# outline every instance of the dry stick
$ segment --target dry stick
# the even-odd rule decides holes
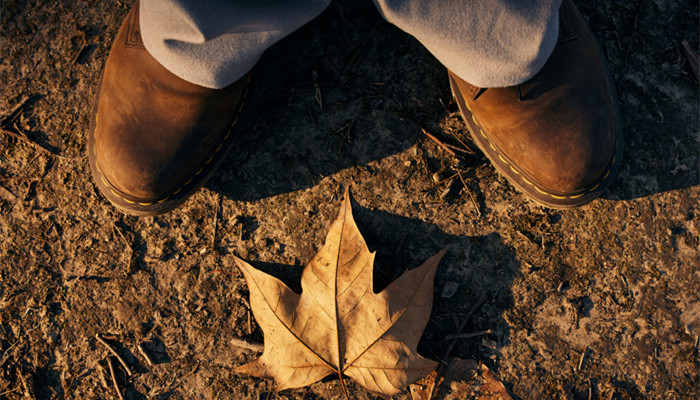
[[[123,240],[129,249],[133,251],[130,244],[124,235],[121,230],[116,224],[113,220],[112,223],[112,224],[115,230],[118,234]]]
[[[22,100],[10,111],[6,117],[4,117],[0,123],[0,128],[4,128],[8,126],[12,122],[16,119],[19,113],[29,100],[29,96],[24,96]]]
[[[435,142],[452,156],[455,157],[457,156],[456,152],[439,139],[435,136],[430,133],[424,128],[422,126],[418,125],[423,134],[427,136]]]
[[[84,43],[79,50],[72,60],[71,63],[72,64],[76,64],[78,60],[84,53],[87,49],[88,49],[89,45],[88,43]]]
[[[214,211],[213,224],[213,234],[211,246],[213,252],[215,250],[216,238],[218,219],[218,215],[220,207],[221,199],[217,194],[218,201],[216,203],[216,207]]]
[[[556,290],[558,291],[556,292],[562,292],[564,285],[565,281],[560,281],[560,282]]]
[[[229,343],[235,346],[244,348],[258,352],[263,352],[264,348],[263,344],[247,339],[237,337],[233,337]]]
[[[4,128],[0,128],[0,132],[4,134],[17,139],[25,142],[50,155],[55,156],[61,158],[68,158],[70,157],[61,156],[55,153],[44,147],[38,143],[33,141],[24,135],[13,132]]]
[[[20,390],[22,387],[18,385],[16,388],[3,392],[0,393],[0,396],[15,392],[16,391]]]
[[[114,362],[112,357],[108,357],[107,359],[109,367],[111,377],[113,385],[117,393],[120,400],[125,400],[122,394],[120,389],[116,378],[115,367]]]
[[[452,133],[452,135],[463,147],[464,145],[464,149],[461,149],[459,150],[469,154],[476,154],[474,150],[473,150],[456,135],[457,134]]]
[[[141,354],[146,360],[149,365],[151,366],[155,365],[154,364],[147,352],[145,350],[143,346],[139,343],[137,346],[137,348]]]
[[[463,330],[473,314],[483,303],[486,299],[486,295],[482,295],[476,302],[467,314],[457,330],[458,333]],[[444,373],[444,364],[440,364],[438,368],[434,383],[429,396],[428,395],[428,400],[433,399],[436,393],[440,380]],[[451,340],[447,350],[444,355],[443,359],[448,359],[453,349],[457,342],[457,340]]]
[[[118,360],[124,368],[128,376],[132,376],[133,374],[131,370],[126,363],[111,345],[106,342],[100,335],[98,332],[95,336],[97,340],[105,346]]]
[[[200,361],[197,361],[197,364],[189,373],[182,377],[181,382],[176,386],[180,386],[184,380],[197,371],[200,365]]]
[[[469,149],[464,149],[446,142],[443,143],[448,147],[453,150],[467,154],[474,154],[474,153],[469,151]]]
[[[485,335],[493,333],[490,329],[488,330],[470,333],[460,334],[447,335],[445,338],[448,340],[459,339],[469,339],[475,337],[476,337]]]
[[[577,367],[577,371],[581,371],[581,370],[583,366],[586,355],[588,350],[588,346],[586,346],[586,347],[581,355],[578,366]]]
[[[29,399],[34,400],[35,398],[33,392],[27,383],[26,379],[22,373],[18,373],[21,382],[24,389],[25,397]]]
[[[0,123],[0,132],[17,139],[28,143],[49,154],[60,158],[69,159],[76,159],[73,157],[67,157],[59,155],[53,152],[39,144],[31,140],[25,135],[16,133],[6,129],[19,115],[22,109],[29,100],[29,96],[25,96],[10,112]],[[16,132],[21,132],[16,126],[15,127]]]
[[[464,145],[464,149],[442,141],[432,134],[425,129],[412,115],[400,112],[396,113],[399,117],[403,117],[407,118],[417,126],[423,133],[434,141],[444,149],[450,154],[455,157],[457,157],[456,151],[468,154],[473,154],[475,153],[458,138],[456,139],[460,141],[460,143]]]
[[[249,303],[245,298],[241,297],[241,299],[247,308],[247,333],[249,336],[252,332],[251,317],[251,307]]]
[[[481,217],[482,215],[479,205],[474,196],[472,192],[469,188],[464,180],[460,171],[456,171],[464,187],[467,192],[470,199],[476,211],[478,216]]]

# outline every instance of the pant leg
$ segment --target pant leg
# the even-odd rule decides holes
[[[249,71],[267,48],[315,17],[326,8],[331,0],[258,0],[252,1],[234,0],[140,0],[140,25],[143,42],[148,52],[167,69],[187,81],[210,88],[222,88],[237,80]]]
[[[484,87],[505,87],[521,83],[531,78],[541,69],[557,43],[559,25],[558,10],[562,0],[374,0],[381,14],[391,23],[417,38],[438,60],[459,77],[475,86]]]

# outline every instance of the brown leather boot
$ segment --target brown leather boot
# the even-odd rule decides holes
[[[564,0],[560,10],[560,26],[559,41],[543,69],[531,80],[515,87],[483,89],[469,84],[450,72],[449,76],[453,93],[474,140],[495,166],[511,183],[535,201],[553,208],[567,208],[582,205],[599,196],[612,180],[620,163],[623,145],[622,128],[618,104],[609,70],[600,50],[580,13],[571,0]]]
[[[184,81],[161,66],[144,48],[139,31],[138,2],[135,3],[120,29],[108,57],[93,110],[89,135],[88,151],[92,173],[102,194],[117,208],[127,213],[141,215],[153,215],[165,213],[180,205],[206,181],[232,143],[247,90],[248,75],[224,89],[209,89]]]

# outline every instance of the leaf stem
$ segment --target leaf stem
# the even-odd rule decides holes
[[[339,371],[338,374],[343,392],[344,395],[347,400],[350,400],[350,398],[346,388],[342,374],[343,373]]]

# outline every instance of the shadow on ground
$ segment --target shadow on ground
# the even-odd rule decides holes
[[[457,333],[455,323],[463,318],[481,297],[486,298],[465,328],[464,332],[482,331],[490,328],[494,333],[487,338],[492,347],[483,346],[481,337],[459,342],[451,356],[482,359],[487,358],[500,347],[508,343],[509,327],[502,315],[513,306],[513,295],[510,288],[515,277],[519,274],[520,264],[509,247],[504,245],[498,233],[481,236],[464,236],[447,234],[434,224],[381,211],[370,210],[353,203],[353,213],[358,227],[371,251],[376,251],[374,270],[375,292],[379,292],[407,270],[417,267],[430,257],[443,249],[448,249],[437,269],[434,288],[434,301],[431,319],[426,328],[419,349],[426,357],[439,360],[443,358],[450,341],[445,340],[445,335]],[[293,266],[269,262],[249,261],[252,265],[282,280],[295,292],[301,293],[300,283],[303,265]]]
[[[382,19],[370,1],[349,5],[336,1],[319,17],[269,49],[254,69],[247,115],[239,140],[219,171],[207,187],[235,200],[254,200],[314,186],[322,178],[346,168],[384,158],[405,150],[422,136],[417,123],[441,135],[441,126],[455,111],[444,67],[416,40]],[[700,185],[700,172],[697,160],[698,132],[687,131],[698,122],[691,103],[682,110],[667,101],[682,96],[691,96],[696,84],[686,85],[682,81],[694,81],[693,77],[676,71],[686,71],[687,61],[678,46],[669,47],[666,42],[669,32],[656,32],[659,28],[650,15],[655,12],[652,4],[640,4],[632,13],[581,3],[581,7],[610,62],[621,106],[625,136],[625,152],[618,177],[603,197],[612,200],[628,200]],[[666,30],[691,31],[694,20],[682,13],[675,13],[674,20],[661,27]],[[480,154],[473,158],[474,169],[488,164]],[[659,67],[669,70],[665,76],[654,73]],[[464,126],[465,140],[471,141]],[[650,47],[664,50],[650,52]]]

